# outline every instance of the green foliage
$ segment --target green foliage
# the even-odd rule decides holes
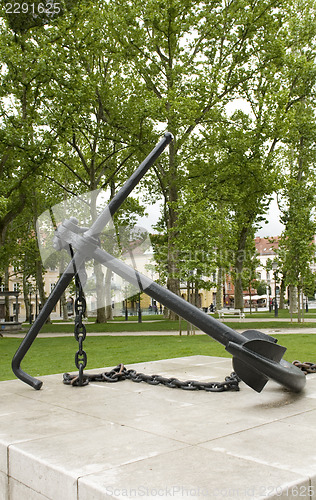
[[[163,130],[170,129],[175,138],[167,153],[160,158],[155,167],[156,176],[146,177],[143,183],[150,201],[163,197],[162,235],[157,256],[162,281],[172,276],[174,292],[180,278],[192,281],[191,270],[197,270],[194,278],[202,286],[208,286],[203,277],[218,267],[226,271],[232,268],[239,292],[253,268],[253,235],[265,212],[273,192],[279,189],[285,147],[288,157],[295,151],[301,164],[312,166],[314,159],[314,145],[315,35],[316,31],[312,2],[235,0],[231,2],[186,0],[146,0],[72,1],[60,2],[61,10],[54,16],[5,16],[0,26],[1,85],[0,96],[0,225],[2,265],[19,260],[24,251],[29,254],[28,261],[33,259],[32,234],[24,239],[17,228],[66,196],[102,188],[111,197],[150,150]],[[305,284],[310,278],[307,272],[311,234],[314,229],[308,215],[314,202],[314,178],[305,171],[298,184],[285,175],[284,193],[291,200],[286,218],[287,232],[283,241],[293,241],[295,231],[300,234],[286,263],[288,280],[293,281],[289,263],[296,261],[295,275],[304,273]],[[143,210],[136,200],[128,200],[116,218],[125,222]],[[15,235],[21,246],[20,258],[13,249]],[[297,133],[303,141],[302,145],[296,142]]]
[[[266,282],[264,281],[258,281],[256,285],[257,294],[260,295],[264,295],[266,294],[267,286]]]
[[[49,0],[25,0],[21,3],[9,2],[2,0],[1,5],[4,16],[7,20],[9,26],[15,34],[24,34],[32,29],[52,24],[57,19],[65,13],[67,9],[72,8],[75,0]]]
[[[311,272],[311,265],[314,261],[315,255],[315,245],[314,238],[316,227],[314,215],[315,197],[315,127],[314,111],[308,100],[298,103],[292,111],[293,120],[290,127],[284,152],[284,167],[285,171],[282,194],[284,199],[282,220],[285,226],[280,243],[279,256],[283,267],[282,271],[286,278],[286,283],[301,288],[308,294],[313,290],[315,279]]]

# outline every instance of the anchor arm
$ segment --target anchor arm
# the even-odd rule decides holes
[[[12,359],[12,369],[14,373],[19,379],[33,387],[35,389],[39,390],[42,385],[41,381],[23,371],[21,367],[21,363],[34,341],[43,326],[63,293],[73,278],[75,274],[73,271],[73,266],[71,262],[68,267],[59,280],[47,300],[40,312],[40,313],[24,338]]]

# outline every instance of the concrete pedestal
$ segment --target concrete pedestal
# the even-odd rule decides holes
[[[262,498],[301,499],[316,500],[316,375],[308,375],[305,391],[299,395],[291,393],[270,381],[260,395],[241,382],[239,392],[207,393],[203,391],[189,392],[182,390],[125,381],[114,384],[92,383],[85,387],[63,386],[61,375],[43,376],[44,387],[38,392],[18,380],[0,382],[0,500],[48,500],[165,499],[257,499]],[[214,381],[222,381],[232,370],[230,359],[201,356],[193,356],[126,366],[145,373],[176,377],[182,380],[192,379]],[[106,369],[86,370],[91,373]]]

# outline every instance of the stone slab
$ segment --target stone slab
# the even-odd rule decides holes
[[[0,500],[79,500],[176,498],[205,499],[223,498],[242,499],[271,498],[316,500],[316,375],[308,375],[305,390],[300,394],[294,394],[270,381],[260,395],[241,382],[239,392],[209,393],[202,391],[191,392],[129,381],[112,384],[94,382],[85,387],[64,386],[61,374],[42,377],[44,384],[39,392],[17,380],[0,382]],[[183,380],[192,379],[213,381],[222,380],[232,371],[231,359],[202,356],[193,356],[137,364],[128,366],[144,373],[176,377]],[[101,372],[108,368],[100,368],[88,372]]]

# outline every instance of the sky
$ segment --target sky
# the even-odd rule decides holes
[[[256,236],[264,237],[269,236],[269,237],[276,236],[280,236],[280,235],[284,228],[280,221],[280,214],[277,203],[275,197],[270,204],[269,210],[267,216],[268,224],[263,224],[260,230],[256,231]]]

